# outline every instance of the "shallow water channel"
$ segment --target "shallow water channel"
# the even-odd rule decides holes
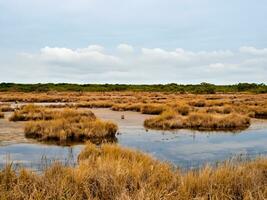
[[[225,132],[203,132],[188,130],[168,131],[146,130],[143,126],[143,121],[150,115],[145,115],[135,112],[118,112],[107,109],[91,109],[99,118],[111,120],[117,123],[119,127],[118,142],[120,145],[137,149],[148,153],[158,159],[167,161],[185,169],[193,168],[197,168],[208,163],[212,164],[235,157],[242,157],[251,158],[262,155],[267,155],[267,121],[254,120],[249,129],[237,133]],[[69,147],[63,147],[55,145],[49,145],[35,142],[34,140],[25,139],[23,135],[23,125],[16,124],[5,119],[0,119],[0,168],[9,162],[13,162],[15,166],[20,165],[39,170],[55,161],[60,161],[67,165],[74,165],[78,154],[84,145],[76,145]],[[125,115],[125,119],[121,119],[121,115]]]

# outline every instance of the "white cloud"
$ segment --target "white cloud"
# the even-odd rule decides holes
[[[246,46],[242,47],[239,49],[241,53],[246,53],[254,55],[265,56],[263,55],[267,56],[267,48],[259,49],[258,49],[254,47],[251,47]]]
[[[134,48],[130,45],[126,44],[119,44],[117,48],[119,51],[119,52],[124,53],[133,53],[134,52]]]
[[[86,48],[82,48],[74,50],[66,48],[50,47],[46,47],[41,49],[39,54],[36,55],[35,58],[50,65],[53,65],[61,67],[80,68],[87,70],[91,72],[93,71],[97,71],[108,68],[112,66],[116,67],[120,66],[120,58],[104,53],[104,48],[100,46],[94,45]]]
[[[209,52],[203,51],[197,52],[187,51],[181,48],[179,48],[173,51],[169,51],[158,48],[152,49],[142,48],[142,53],[145,58],[156,61],[171,61],[176,63],[179,62],[194,62],[207,61],[209,62],[213,60],[219,59],[223,59],[228,58],[233,56],[233,53],[230,51],[213,51]]]
[[[100,45],[90,45],[86,48],[77,49],[78,52],[89,52],[94,51],[103,52],[104,51],[104,47]]]
[[[240,81],[253,82],[267,82],[267,77],[263,75],[267,70],[267,57],[263,53],[259,53],[259,49],[242,47],[237,51],[222,50],[214,51],[190,51],[179,48],[172,50],[167,50],[160,48],[142,48],[138,49],[126,44],[121,44],[116,47],[118,51],[110,49],[106,51],[104,47],[97,45],[92,45],[88,47],[76,49],[53,47],[48,47],[42,48],[37,54],[22,53],[17,61],[12,61],[13,69],[21,80],[23,79],[27,82],[34,81],[36,77],[38,81],[69,82],[83,82],[140,83],[166,83],[170,82],[187,83],[211,82],[214,83],[235,83]],[[3,73],[12,71],[12,68],[1,73],[0,78],[4,81],[8,75]],[[256,50],[257,53],[247,53]],[[14,81],[19,81],[15,78]]]

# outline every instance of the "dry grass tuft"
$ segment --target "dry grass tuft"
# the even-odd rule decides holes
[[[166,106],[161,104],[147,104],[139,103],[137,104],[117,104],[113,105],[111,109],[114,111],[130,111],[141,112],[143,114],[149,114],[156,115],[160,114],[164,111]]]
[[[102,101],[96,101],[92,102],[81,102],[76,104],[76,107],[85,108],[110,108],[114,105],[113,104],[112,102]]]
[[[266,174],[267,164],[267,159],[258,159],[254,161],[236,164],[229,162],[222,164],[216,168],[207,166],[199,170],[189,171],[185,173],[181,173],[170,165],[156,160],[140,152],[123,148],[116,145],[106,144],[100,147],[90,144],[88,144],[79,156],[79,165],[74,168],[66,167],[56,164],[48,169],[41,175],[37,175],[29,171],[24,169],[17,173],[9,165],[0,172],[0,195],[1,199],[9,200],[32,199],[42,200],[55,199],[73,199],[77,200],[92,199],[96,200],[131,199],[135,200],[152,199],[180,200],[201,199],[215,199],[226,200],[230,199],[235,200],[245,199],[262,200],[267,198],[267,178]]]
[[[189,129],[204,130],[213,131],[211,130],[217,131],[221,130],[228,131],[240,130],[248,128],[250,125],[250,120],[248,117],[236,114],[220,115],[215,114],[199,113],[191,113],[187,116],[183,116],[179,115],[174,111],[169,110],[156,117],[145,120],[144,126],[148,128],[168,130],[171,129]]]
[[[196,100],[194,101],[190,101],[189,104],[190,106],[197,107],[205,107],[206,106],[206,102],[203,100]]]
[[[158,115],[162,113],[166,108],[165,107],[167,106],[156,104],[145,104],[147,105],[143,105],[141,108],[141,113],[143,114],[147,114]]]
[[[0,112],[13,112],[14,111],[14,107],[13,109],[10,104],[0,104]]]
[[[267,119],[267,107],[254,107],[251,112],[250,116],[254,117],[255,118],[263,119]]]
[[[208,113],[212,113],[225,114],[229,114],[234,111],[232,109],[230,106],[226,106],[224,107],[210,107],[206,109],[207,114]]]
[[[13,100],[17,98],[21,100],[31,102],[35,100],[39,102],[46,101],[50,102],[53,101],[68,102],[68,105],[55,105],[61,108],[65,106],[77,108],[77,107],[88,108],[96,107],[109,108],[115,111],[134,111],[146,114],[160,115],[169,111],[168,118],[171,118],[170,113],[174,113],[171,120],[165,120],[164,115],[154,119],[160,123],[157,125],[151,120],[146,121],[147,126],[161,129],[168,127],[178,128],[176,127],[191,128],[201,130],[212,130],[214,126],[214,130],[234,130],[243,129],[249,126],[247,116],[254,118],[267,119],[267,94],[244,94],[246,93],[202,95],[154,92],[98,92],[87,93],[64,92],[60,93],[38,93],[38,95],[30,93],[1,93],[1,99],[6,100]],[[15,121],[40,120],[51,120],[51,115],[55,116],[53,108],[36,107],[30,105],[24,107],[20,110],[16,110],[10,119]],[[194,118],[199,124],[189,122]],[[197,117],[193,117],[197,112]],[[232,116],[233,120],[229,120]],[[213,123],[220,123],[216,125]]]
[[[40,120],[48,120],[52,119],[55,114],[58,113],[42,106],[38,106],[31,104],[28,105],[22,106],[22,107],[14,112],[9,119],[11,121],[21,121]]]
[[[117,125],[111,122],[107,121],[103,121],[99,119],[96,119],[95,115],[90,111],[79,111],[72,109],[64,109],[66,110],[56,112],[51,120],[46,120],[32,121],[27,123],[24,130],[26,137],[34,138],[38,139],[42,141],[48,141],[71,142],[82,142],[91,139],[115,138],[115,135],[118,129]]]
[[[114,111],[130,111],[141,112],[142,106],[142,104],[117,104],[113,105],[111,109]]]
[[[181,115],[185,116],[189,114],[190,110],[191,110],[189,106],[185,104],[179,104],[174,106],[174,110],[176,111]]]

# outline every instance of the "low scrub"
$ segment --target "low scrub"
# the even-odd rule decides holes
[[[130,111],[141,112],[142,106],[142,104],[117,104],[113,105],[111,109],[114,111]]]
[[[229,114],[233,111],[231,107],[230,106],[226,106],[224,107],[210,107],[206,109],[207,114],[208,113],[212,113],[225,114]]]
[[[81,102],[76,104],[76,107],[85,108],[109,108],[113,106],[113,103],[112,102],[102,101],[97,101],[93,102]]]
[[[176,111],[181,115],[185,116],[189,114],[190,110],[191,110],[189,106],[185,104],[179,104],[174,106],[174,110]]]
[[[263,119],[267,119],[267,107],[264,108],[260,107],[255,107],[257,108],[252,109],[250,116],[254,118]]]
[[[74,108],[75,106],[75,104],[71,103],[62,103],[60,104],[51,104],[43,106],[46,108]]]
[[[206,102],[203,100],[198,100],[196,101],[190,101],[189,104],[190,106],[197,107],[205,107],[206,106]]]
[[[158,161],[147,155],[140,152],[123,148],[116,145],[106,144],[99,147],[88,143],[85,148],[81,153],[79,157],[79,165],[73,168],[69,167],[65,167],[59,164],[49,167],[43,174],[39,175],[24,169],[18,173],[14,171],[10,165],[0,172],[0,198],[7,200],[34,199],[46,200],[53,199],[69,199],[82,200],[86,199],[103,200],[109,200],[132,199],[136,200],[147,199],[185,200],[196,199],[217,199],[224,200],[229,199],[236,200],[245,199],[262,200],[267,198],[267,178],[266,173],[267,163],[267,159],[258,159],[253,161],[236,164],[229,162],[222,164],[215,168],[207,166],[201,169],[182,173],[178,170],[169,164]]]
[[[156,117],[147,119],[144,121],[144,126],[148,128],[157,129],[167,130],[172,129],[190,129],[216,131],[224,130],[225,131],[230,131],[246,129],[250,126],[250,118],[240,115],[236,114],[220,115],[216,114],[198,113],[191,113],[187,116],[182,116],[173,111],[167,111]]]
[[[162,113],[165,109],[166,106],[162,105],[154,104],[146,104],[148,105],[143,105],[141,108],[141,113],[143,114],[147,114],[158,115]]]
[[[149,114],[156,115],[160,114],[164,111],[166,106],[162,104],[145,104],[139,103],[137,104],[117,104],[113,105],[111,109],[114,111],[130,111],[141,112],[143,114]]]
[[[49,120],[53,118],[57,113],[51,109],[46,108],[42,106],[36,106],[32,104],[27,105],[23,106],[14,112],[9,119],[11,121],[22,121],[39,120]]]
[[[0,104],[0,112],[13,112],[14,111],[14,107],[13,109],[10,104]]]
[[[57,114],[50,120],[45,120],[31,121],[26,124],[24,130],[26,137],[35,138],[41,141],[58,141],[62,143],[65,142],[83,142],[87,140],[94,140],[108,138],[115,138],[116,133],[118,128],[116,124],[108,121],[104,121],[97,119],[93,113],[89,111],[79,111],[72,109],[65,109],[67,110],[57,112]]]

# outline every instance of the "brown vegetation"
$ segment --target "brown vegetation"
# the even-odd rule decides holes
[[[4,113],[2,112],[0,112],[0,118],[4,118]]]
[[[162,113],[166,108],[165,108],[166,106],[165,105],[153,104],[146,104],[148,105],[143,105],[141,109],[141,113],[143,114],[147,114],[158,115]]]
[[[85,141],[90,139],[94,140],[106,138],[114,138],[118,128],[114,123],[107,121],[103,121],[96,118],[94,114],[90,111],[80,111],[73,109],[66,109],[62,111],[52,112],[51,119],[47,120],[29,121],[25,126],[25,130],[24,130],[26,137],[35,138],[42,141],[49,141],[70,142],[78,142]]]
[[[130,111],[141,112],[143,114],[149,114],[156,115],[160,114],[164,111],[166,106],[161,104],[147,104],[140,103],[136,104],[114,104],[111,109],[114,111]]]
[[[88,110],[84,111],[80,111],[76,109],[71,108],[65,109],[53,109],[50,107],[38,106],[31,104],[23,106],[15,111],[10,118],[11,121],[31,121],[27,123],[26,122],[24,130],[26,137],[33,138],[37,139],[41,141],[57,141],[61,143],[68,142],[83,142],[87,140],[97,140],[107,138],[114,138],[118,128],[114,123],[97,119],[93,113]]]
[[[232,112],[232,108],[230,106],[226,106],[224,107],[210,107],[206,109],[207,114],[208,113],[212,113],[225,114],[230,114]]]
[[[58,113],[50,109],[48,109],[42,106],[36,106],[32,104],[30,104],[28,105],[22,106],[22,107],[14,112],[9,119],[11,121],[21,121],[40,120],[48,120],[52,119]]]
[[[14,107],[13,109],[10,104],[0,104],[0,112],[10,112],[14,111]]]
[[[172,106],[173,110],[174,110],[179,113],[179,114],[184,116],[189,114],[189,112],[193,110],[193,109],[188,106],[189,105],[183,104],[177,104]]]
[[[237,200],[244,199],[262,200],[267,198],[267,178],[266,174],[267,164],[267,159],[258,159],[254,161],[241,163],[238,165],[229,162],[222,164],[215,168],[207,166],[201,169],[182,173],[168,164],[156,160],[140,152],[126,149],[115,145],[107,144],[103,145],[99,148],[92,144],[88,144],[79,156],[79,165],[73,168],[67,167],[57,164],[47,169],[41,176],[24,169],[17,173],[13,171],[10,165],[0,172],[0,195],[1,199],[9,200],[32,199],[40,200],[57,199],[73,199],[77,200],[81,199],[108,200],[133,199],[137,200],[150,199],[182,200],[199,199]]]
[[[113,105],[111,109],[114,111],[131,111],[140,112],[142,108],[142,104],[117,104]]]
[[[109,108],[113,106],[113,103],[106,101],[94,101],[96,102],[92,101],[94,102],[80,102],[75,105],[76,107],[85,108]]]
[[[252,117],[262,119],[267,119],[267,106],[265,107],[257,107],[253,109],[250,110],[252,110],[250,114]]]
[[[205,107],[206,103],[204,100],[200,100],[196,101],[192,101],[188,103],[190,106],[197,107]]]
[[[250,124],[250,120],[248,117],[235,114],[222,115],[218,115],[203,113],[191,113],[187,116],[182,116],[173,111],[166,111],[160,115],[153,118],[146,119],[144,123],[145,127],[155,129],[161,129],[165,130],[174,129],[189,129],[217,131],[221,130],[228,131],[241,130],[247,128]]]
[[[265,119],[267,118],[267,94],[243,94],[239,93],[235,94],[213,94],[207,95],[185,94],[172,93],[148,92],[86,92],[82,93],[76,92],[53,92],[49,93],[38,93],[38,95],[29,93],[6,93],[1,93],[0,99],[7,100],[18,98],[22,100],[30,102],[34,101],[41,102],[45,101],[50,102],[69,102],[65,105],[48,105],[49,108],[61,108],[65,107],[80,108],[109,108],[115,111],[133,111],[140,112],[144,114],[148,114],[161,115],[164,111],[172,110],[175,115],[173,118],[182,119],[175,122],[178,123],[185,120],[186,122],[183,127],[198,129],[208,129],[217,126],[213,123],[220,123],[215,130],[221,130],[227,127],[231,129],[236,129],[248,127],[249,125],[247,117]],[[35,112],[36,116],[32,115],[30,111],[22,111],[26,109],[20,109],[22,110],[17,110],[11,118],[11,120],[37,120],[49,118],[53,110],[40,111],[39,113]],[[198,124],[193,124],[188,120],[192,119],[195,114],[197,114]],[[166,126],[158,125],[154,128],[162,128]],[[155,119],[162,121],[163,117],[162,116]],[[234,116],[240,116],[240,120],[237,120]],[[229,121],[232,116],[233,118],[233,123]],[[179,126],[171,125],[169,127],[181,127]],[[210,124],[205,125],[206,121]],[[241,124],[237,122],[241,120]],[[152,128],[150,124],[148,127]]]

